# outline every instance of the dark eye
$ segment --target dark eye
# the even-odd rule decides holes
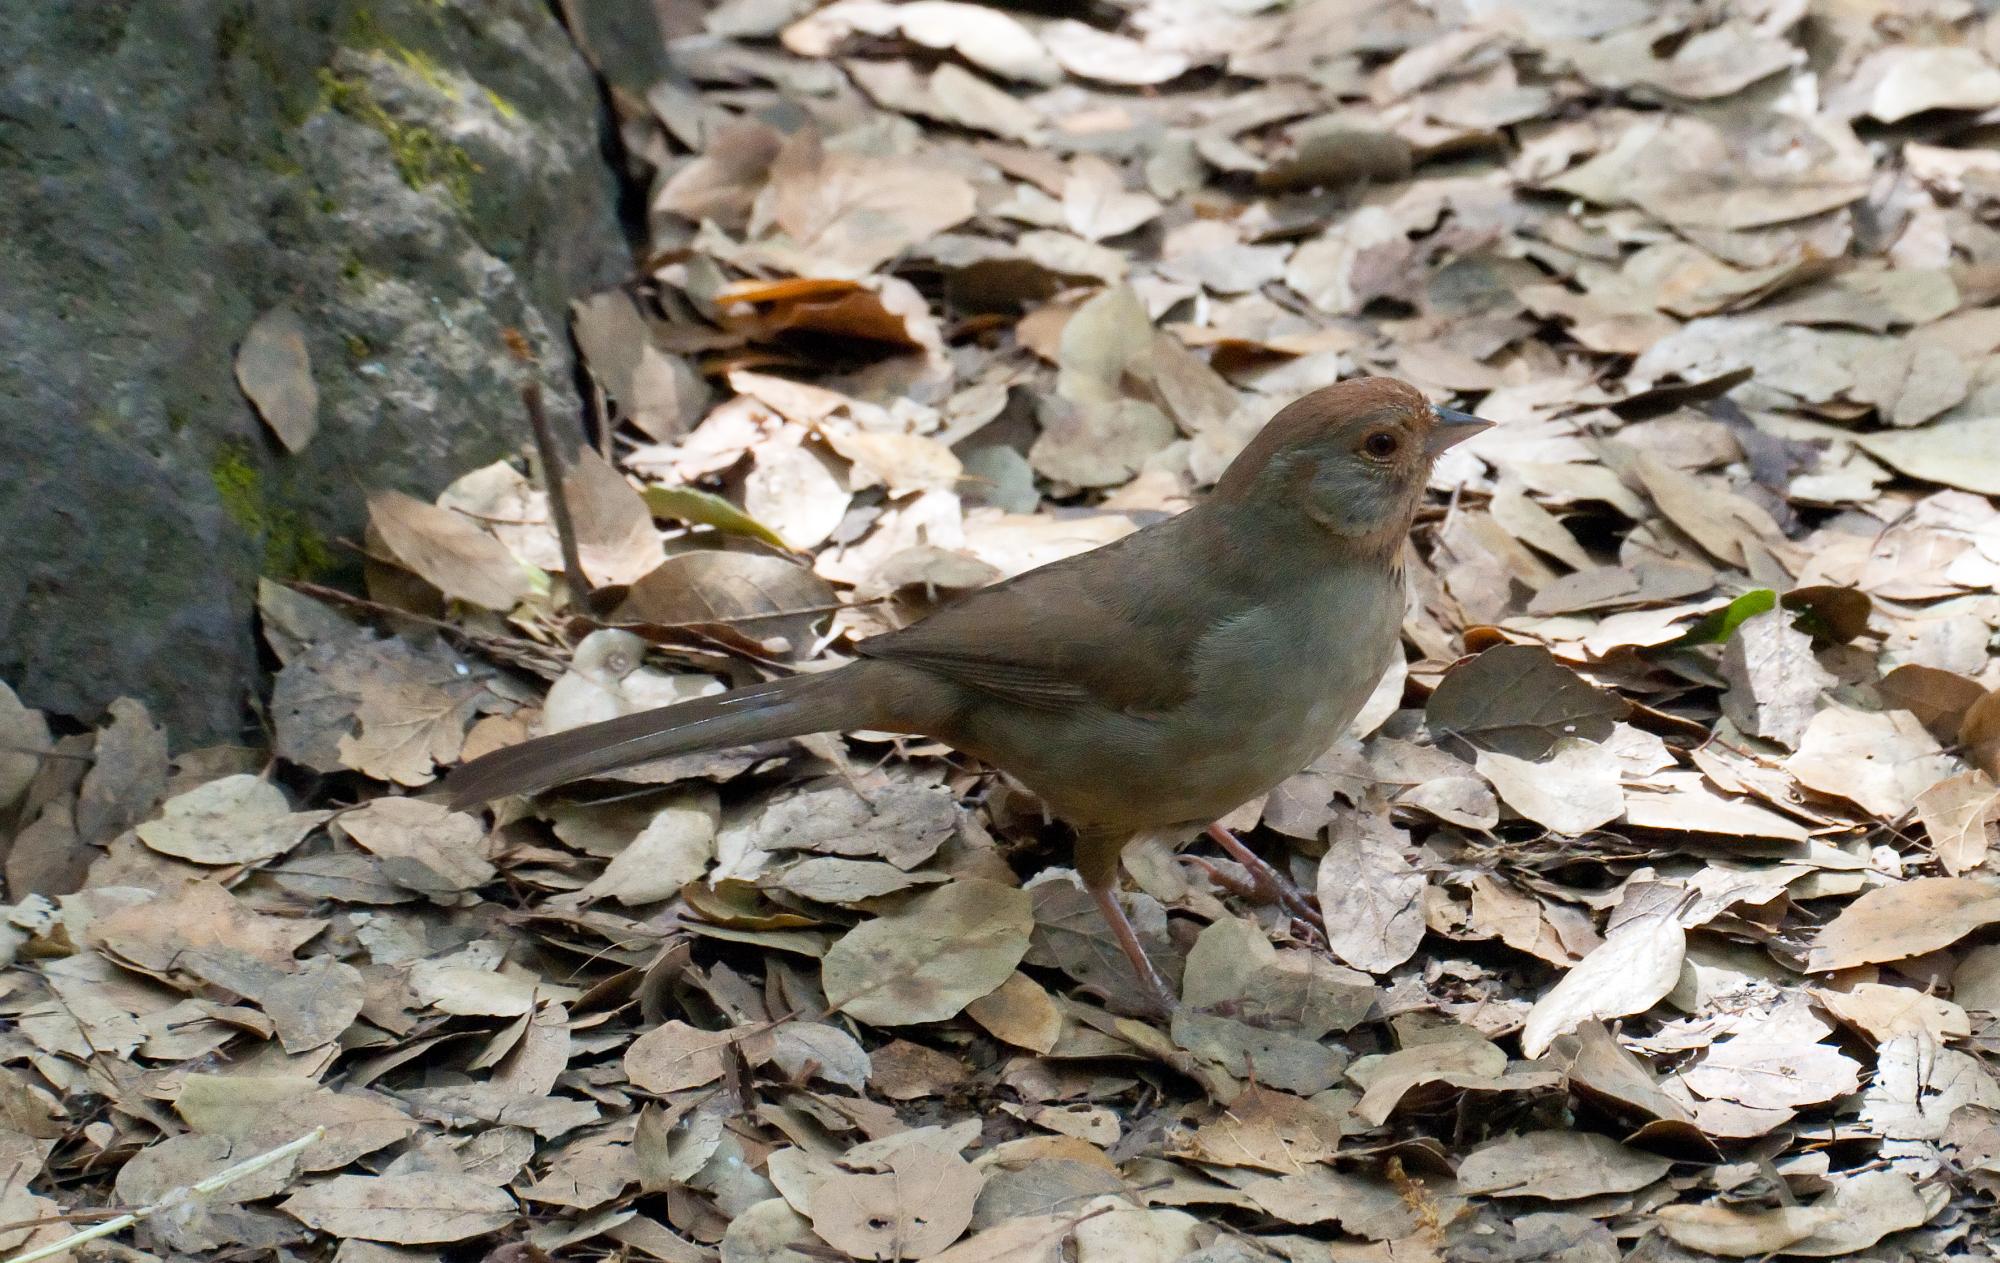
[[[1400,447],[1398,436],[1391,431],[1374,431],[1366,437],[1363,444],[1364,450],[1368,455],[1377,459],[1386,459],[1394,456]]]

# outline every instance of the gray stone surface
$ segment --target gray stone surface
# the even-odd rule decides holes
[[[0,5],[0,401],[0,670],[31,705],[91,717],[121,693],[143,698],[180,745],[241,732],[258,676],[252,604],[257,573],[336,575],[354,559],[337,541],[359,538],[365,492],[388,486],[428,496],[453,475],[507,452],[524,434],[503,328],[519,329],[537,349],[556,416],[574,412],[565,309],[570,297],[623,275],[630,259],[615,213],[617,185],[601,151],[599,93],[591,74],[543,0],[70,0]],[[318,434],[301,454],[285,455],[233,381],[234,350],[255,316],[281,302],[304,317],[320,403]]]

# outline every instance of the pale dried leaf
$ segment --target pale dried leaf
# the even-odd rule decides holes
[[[280,306],[260,314],[246,332],[235,359],[235,373],[238,384],[268,426],[290,452],[301,452],[317,433],[319,393],[313,377],[304,323],[295,311]]]
[[[1534,1197],[1549,1200],[1569,1200],[1635,1191],[1660,1178],[1672,1165],[1670,1159],[1632,1149],[1604,1135],[1571,1131],[1545,1131],[1506,1137],[1471,1151],[1458,1166],[1459,1190],[1471,1194]]]
[[[371,494],[368,502],[370,522],[397,560],[447,596],[503,612],[511,609],[537,589],[537,575],[515,557],[503,544],[464,515],[426,503],[397,491]]]
[[[513,1221],[518,1210],[508,1193],[468,1176],[432,1171],[394,1176],[345,1175],[302,1189],[278,1207],[313,1229],[339,1237],[411,1245],[456,1241],[496,1231]]]
[[[1395,968],[1413,955],[1424,934],[1422,897],[1425,881],[1404,856],[1396,834],[1382,821],[1349,817],[1335,821],[1333,840],[1320,864],[1317,883],[1318,899],[1328,927],[1329,947],[1342,961],[1358,969],[1379,973]]]
[[[822,977],[829,1004],[856,1019],[886,1026],[945,1020],[1006,982],[1026,952],[1033,919],[1028,892],[981,878],[969,878],[916,896],[899,910],[859,925],[834,944],[823,962]]]
[[[1929,877],[1881,886],[1860,896],[1820,930],[1813,943],[1806,966],[1811,972],[1823,972],[1872,963],[1900,961],[1945,947],[1977,929],[2000,920],[2000,885],[1968,877]]]
[[[246,864],[270,859],[288,851],[331,814],[327,812],[292,812],[282,789],[253,775],[235,775],[212,781],[166,801],[161,818],[138,825],[138,838],[156,851],[201,864]]]
[[[1611,931],[1601,944],[1537,999],[1524,1024],[1520,1037],[1524,1055],[1538,1058],[1558,1036],[1587,1021],[1621,1017],[1644,1012],[1665,997],[1678,983],[1686,950],[1686,934],[1671,912],[1654,911],[1631,917]]]

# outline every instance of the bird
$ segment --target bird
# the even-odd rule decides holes
[[[1338,740],[1400,650],[1405,598],[1402,555],[1437,457],[1491,422],[1430,403],[1417,388],[1390,377],[1355,377],[1311,391],[1282,408],[1259,430],[1198,504],[1111,542],[971,592],[908,626],[858,641],[851,661],[538,737],[479,756],[448,774],[441,793],[458,811],[671,756],[838,730],[868,730],[932,738],[1004,772],[1075,829],[1075,868],[1155,1010],[1170,1014],[1177,1004],[1116,897],[1120,854],[1130,841],[1169,829],[1203,828],[1294,913],[1310,912],[1307,899],[1217,820],[1301,770]]]

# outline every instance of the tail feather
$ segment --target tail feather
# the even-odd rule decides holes
[[[566,782],[594,777],[674,755],[731,747],[849,727],[869,726],[870,718],[858,688],[855,665],[830,672],[797,676],[724,692],[547,735],[480,756],[449,774],[440,788],[454,810],[467,810],[502,795],[534,793]]]

